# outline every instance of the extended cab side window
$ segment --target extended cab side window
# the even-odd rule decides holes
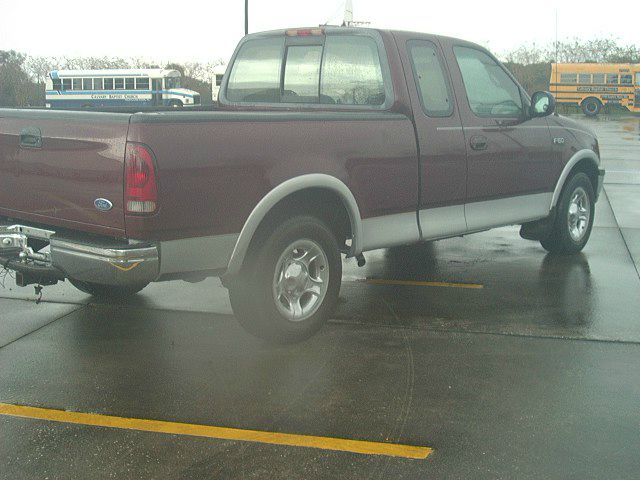
[[[234,62],[227,86],[226,95],[229,101],[236,102],[265,103],[276,103],[280,101],[280,77],[284,38],[275,38],[250,40],[244,43]]]
[[[373,38],[367,36],[347,35],[330,35],[326,37],[322,67],[322,76],[320,85],[321,103],[356,105],[367,105],[378,106],[384,104],[386,97],[380,59],[377,44]]]
[[[523,111],[523,105],[519,87],[495,60],[482,51],[467,47],[454,47],[454,51],[462,76],[470,107],[475,114],[481,117],[520,117]]]
[[[450,90],[446,75],[439,58],[434,44],[428,41],[415,41],[408,42],[408,47],[412,64],[415,81],[418,88],[423,109],[428,116],[435,117],[445,117],[450,116],[453,112],[453,104],[451,98]]]

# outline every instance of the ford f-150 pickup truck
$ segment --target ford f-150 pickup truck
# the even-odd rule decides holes
[[[465,41],[426,34],[355,28],[324,27],[249,34],[239,43],[222,83],[218,110],[124,113],[0,109],[0,265],[15,271],[18,285],[46,285],[67,279],[78,288],[93,295],[134,295],[151,282],[175,279],[197,281],[210,276],[221,276],[238,320],[253,334],[274,341],[297,341],[314,334],[334,311],[341,283],[341,253],[364,263],[363,251],[458,236],[507,225],[521,225],[521,237],[539,241],[550,253],[571,254],[581,250],[589,238],[604,172],[600,167],[598,142],[591,130],[554,112],[554,98],[544,91],[529,96],[510,73],[484,48]]]

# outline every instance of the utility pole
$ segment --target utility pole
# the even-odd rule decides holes
[[[245,0],[245,35],[248,35],[248,0]]]

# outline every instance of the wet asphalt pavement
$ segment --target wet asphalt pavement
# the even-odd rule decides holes
[[[198,284],[171,282],[152,285],[123,305],[99,303],[65,283],[45,288],[41,304],[36,304],[32,288],[17,289],[9,278],[0,290],[0,403],[122,417],[431,447],[435,451],[423,460],[63,423],[0,415],[0,478],[377,478],[632,479],[640,477],[640,172],[640,117],[600,117],[594,120],[576,117],[598,131],[607,176],[590,242],[580,256],[558,258],[550,256],[536,243],[520,239],[516,226],[450,240],[368,254],[365,269],[346,260],[340,304],[334,320],[315,337],[300,345],[273,347],[245,335],[232,317],[226,292],[215,278]]]

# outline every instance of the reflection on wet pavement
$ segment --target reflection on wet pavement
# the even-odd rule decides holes
[[[579,115],[572,117],[593,129],[597,134],[600,145],[602,163],[607,172],[605,184],[617,183],[628,184],[640,184],[640,116],[625,115],[621,116],[601,115],[594,118]]]

